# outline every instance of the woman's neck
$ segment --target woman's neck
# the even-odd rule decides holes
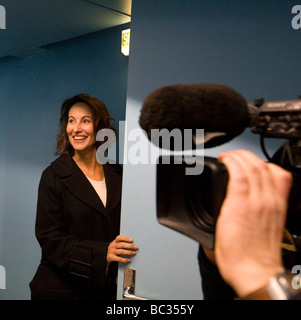
[[[101,165],[97,162],[96,153],[96,149],[92,150],[94,151],[88,152],[75,152],[74,156],[73,157],[74,160],[78,166],[88,178],[95,180],[100,181],[104,179],[104,175],[102,165]]]

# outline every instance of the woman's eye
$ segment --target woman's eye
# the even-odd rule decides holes
[[[68,123],[74,123],[74,119],[70,119],[69,118]]]

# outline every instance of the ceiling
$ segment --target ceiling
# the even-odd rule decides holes
[[[0,0],[0,5],[5,8],[6,16],[6,29],[0,29],[0,58],[11,56],[19,57],[34,53],[38,49],[43,46],[80,36],[93,32],[130,22],[131,18],[131,0],[28,0],[24,1],[18,0]]]

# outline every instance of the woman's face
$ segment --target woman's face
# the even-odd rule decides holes
[[[66,130],[70,143],[76,152],[84,151],[93,148],[95,148],[96,136],[94,129],[92,114],[90,107],[86,104],[82,102],[78,102],[71,107],[69,111],[68,120]]]

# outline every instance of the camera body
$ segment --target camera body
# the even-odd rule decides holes
[[[254,103],[248,105],[250,119],[250,125],[253,132],[265,137],[292,139],[301,139],[301,99],[296,100],[280,101],[266,102],[265,104],[263,99],[256,99]]]
[[[182,233],[183,234],[192,238],[210,249],[213,249],[216,220],[219,214],[220,208],[225,196],[228,180],[228,173],[225,166],[216,159],[209,157],[194,157],[195,166],[203,166],[203,172],[199,175],[186,175],[186,168],[189,167],[186,155],[185,162],[182,156],[167,157],[172,162],[167,165],[164,156],[160,156],[157,166],[157,219],[159,223]]]
[[[203,167],[203,172],[199,175],[185,175],[186,169],[189,165],[185,155],[185,159],[181,156],[168,157],[173,160],[169,165],[162,155],[157,162],[157,219],[159,223],[175,230],[197,241],[209,249],[214,249],[215,226],[218,215],[226,193],[228,178],[228,173],[224,165],[215,158],[194,156],[191,162]],[[263,99],[258,99],[252,104],[248,104],[250,124],[253,133],[261,135],[261,147],[268,160],[281,166],[292,173],[294,181],[289,202],[287,227],[294,235],[297,244],[301,245],[301,202],[300,198],[301,184],[301,100],[279,101],[264,103]],[[265,137],[286,139],[286,143],[271,158],[266,152],[263,141]]]

